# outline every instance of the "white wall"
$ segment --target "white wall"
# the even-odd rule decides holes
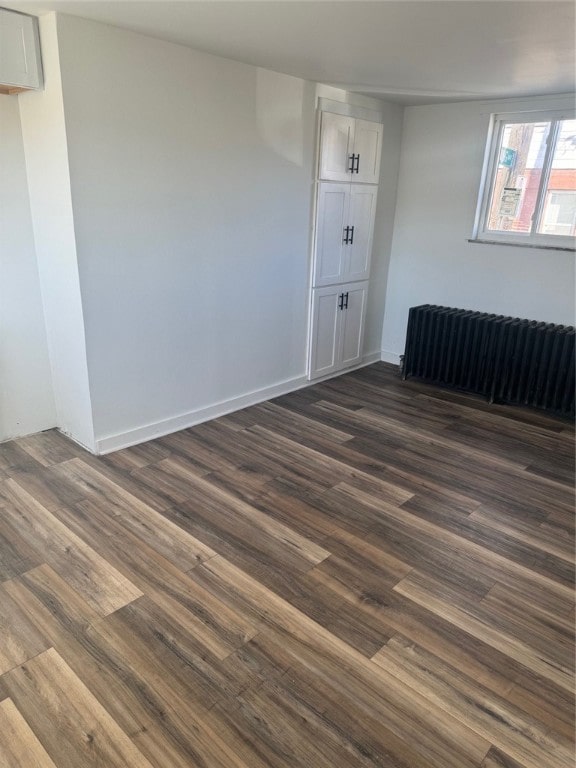
[[[16,96],[0,96],[0,441],[55,427],[56,417],[40,289],[30,212],[18,101]]]
[[[485,103],[474,102],[406,108],[405,112],[398,194],[382,339],[383,358],[396,363],[404,350],[406,326],[409,306],[430,303],[498,313],[563,324],[574,324],[574,253],[517,247],[473,244],[466,241],[471,238],[489,119],[492,112],[554,107],[559,100],[549,98]],[[573,104],[573,98],[564,98],[562,104]]]
[[[55,14],[50,14],[40,19],[45,90],[20,94],[19,99],[33,227],[45,316],[58,426],[61,430],[86,447],[94,449],[94,442],[84,334],[84,327],[71,200],[65,125],[63,111]]]
[[[58,16],[58,33],[74,217],[97,448],[105,450],[184,426],[218,412],[218,407],[242,406],[250,396],[263,398],[305,383],[309,273],[309,237],[315,131],[315,86],[310,83],[101,24],[66,16]]]
[[[377,353],[380,357],[383,322],[386,304],[384,298],[387,294],[388,275],[392,248],[402,134],[404,108],[399,105],[381,102],[384,124],[380,176],[373,245],[373,254],[371,268],[369,297],[365,328],[364,347],[366,354]]]

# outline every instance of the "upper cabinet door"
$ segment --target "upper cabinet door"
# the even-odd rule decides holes
[[[346,266],[350,237],[345,237],[345,228],[348,224],[349,198],[350,185],[334,183],[319,183],[318,188],[313,285],[317,287],[341,282]]]
[[[40,55],[37,18],[4,9],[0,9],[0,86],[19,88],[39,89],[42,85]]]
[[[346,281],[365,280],[369,277],[377,193],[377,186],[359,184],[352,184],[350,188],[350,195],[347,220],[347,225],[351,228],[346,249],[346,256],[344,277]]]
[[[351,181],[378,185],[379,179],[380,162],[382,139],[382,124],[358,119],[355,121],[353,153],[355,157],[354,162],[354,171],[351,175]]]
[[[334,181],[350,181],[353,177],[351,170],[354,137],[355,119],[340,115],[327,112],[323,112],[321,116],[320,141],[319,179]]]
[[[319,172],[319,178],[328,181],[355,182],[371,184],[378,184],[382,138],[382,125],[371,121],[357,119],[327,112],[323,112],[321,116]]]

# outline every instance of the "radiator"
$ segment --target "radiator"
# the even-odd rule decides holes
[[[474,392],[486,396],[490,401],[525,405],[549,410],[559,414],[574,415],[575,405],[575,328],[504,316],[433,305],[423,305],[410,308],[402,378],[413,376],[443,385]]]

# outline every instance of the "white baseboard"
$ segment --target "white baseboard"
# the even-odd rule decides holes
[[[96,447],[96,443],[90,445],[86,445],[71,434],[57,426],[58,433],[59,432],[65,437],[83,449],[93,454],[97,453]]]
[[[370,353],[363,356],[361,363],[351,367],[334,371],[322,377],[320,377],[309,380],[309,384],[312,385],[319,383],[341,376],[372,364],[381,361],[381,354],[379,350],[378,352]]]
[[[358,367],[364,367],[371,364],[381,361],[381,352],[377,351],[363,356],[362,364]]]
[[[296,377],[272,386],[263,388],[213,405],[120,433],[110,435],[96,440],[96,454],[101,455],[139,444],[198,424],[288,393],[310,385],[312,383],[306,377]]]
[[[391,363],[396,365],[400,365],[400,355],[396,353],[385,350],[381,350],[381,360],[384,362]]]
[[[248,407],[320,382],[325,379],[310,380],[305,377],[296,377],[262,389],[184,414],[140,427],[120,433],[110,435],[96,440],[96,455],[103,455],[148,441],[225,415],[232,412]],[[326,379],[347,373],[362,367],[381,361],[381,353],[379,351],[365,355],[359,365],[333,374]]]

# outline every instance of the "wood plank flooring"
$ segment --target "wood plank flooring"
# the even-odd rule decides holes
[[[574,764],[574,435],[571,425],[541,412],[486,404],[482,399],[401,380],[392,366],[378,364],[155,441],[97,459],[53,431],[0,445],[0,767],[5,768],[433,768],[571,768]]]

